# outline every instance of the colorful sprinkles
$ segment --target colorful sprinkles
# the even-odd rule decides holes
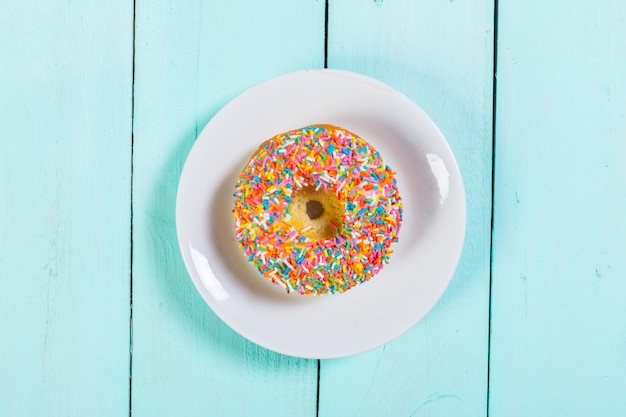
[[[265,142],[255,153],[237,180],[234,196],[235,237],[249,260],[261,274],[289,292],[311,295],[343,292],[372,278],[387,263],[392,252],[392,243],[397,242],[402,218],[402,204],[394,173],[383,161],[379,153],[361,138],[343,129],[328,125],[313,125],[278,135]],[[294,192],[308,186],[336,194],[339,201],[344,204],[345,212],[340,230],[333,239],[314,241],[297,232],[290,222],[289,208]]]

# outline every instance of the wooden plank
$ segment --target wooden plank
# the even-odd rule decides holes
[[[626,208],[626,27],[624,23],[626,5],[623,1],[575,2],[566,5],[533,0],[500,2],[499,21],[494,244],[490,410],[490,416],[626,416],[626,305],[623,300],[626,289],[626,222],[622,219]]]
[[[130,213],[132,62],[132,3],[117,1],[113,4],[91,1],[71,5],[62,1],[36,2],[0,2],[0,416],[128,416],[130,245]]]
[[[321,361],[320,416],[485,416],[487,404],[487,368],[490,240],[492,85],[493,57],[493,2],[354,1],[330,2],[329,23],[329,67],[356,71],[380,79],[405,93],[429,113],[447,138],[458,160],[466,188],[468,207],[468,224],[465,248],[457,272],[444,296],[426,318],[400,338],[375,351],[343,360]]]
[[[191,145],[211,116],[235,95],[262,80],[289,71],[323,65],[324,37],[324,2],[277,1],[272,3],[179,1],[162,2],[138,0],[136,12],[136,53],[134,146],[133,335],[132,416],[182,415],[187,416],[315,416],[316,410],[317,362],[286,357],[266,350],[245,340],[225,325],[202,300],[185,271],[178,248],[175,226],[175,199],[181,169]]]

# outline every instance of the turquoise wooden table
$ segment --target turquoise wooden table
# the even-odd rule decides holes
[[[621,0],[552,2],[537,0],[343,0],[255,1],[149,0],[98,2],[6,0],[0,1],[0,416],[393,416],[626,416],[626,3]],[[342,359],[316,361],[283,356],[255,345],[232,331],[206,306],[185,271],[177,246],[174,216],[177,185],[184,160],[201,129],[222,106],[239,93],[265,79],[293,70],[326,67],[355,71],[386,82],[418,103],[441,128],[458,160],[467,192],[468,224],[464,250],[453,281],[434,309],[406,334],[374,351]]]

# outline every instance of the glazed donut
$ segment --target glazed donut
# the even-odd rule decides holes
[[[394,173],[384,162],[376,150],[357,135],[337,126],[327,125],[313,125],[277,135],[264,142],[255,152],[239,176],[235,186],[234,199],[235,238],[249,261],[262,275],[290,292],[309,295],[340,293],[370,279],[380,271],[392,253],[392,243],[397,242],[402,219],[402,204]]]

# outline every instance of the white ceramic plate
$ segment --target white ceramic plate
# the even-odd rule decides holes
[[[241,335],[266,348],[293,356],[311,358],[336,358],[367,351],[392,340],[413,326],[431,309],[443,293],[455,270],[463,245],[466,221],[465,196],[461,177],[452,153],[443,136],[428,116],[407,97],[383,83],[356,73],[333,70],[311,70],[291,73],[268,80],[246,91],[227,104],[206,126],[192,148],[182,172],[177,197],[176,220],[179,243],[186,267],[196,287],[208,304],[221,319]],[[316,123],[326,123],[341,126],[361,136],[378,150],[387,164],[395,170],[404,206],[404,218],[401,232],[388,265],[370,281],[341,294],[314,297],[285,293],[281,287],[266,280],[249,264],[235,242],[232,195],[236,178],[255,149],[266,139],[278,133]]]

